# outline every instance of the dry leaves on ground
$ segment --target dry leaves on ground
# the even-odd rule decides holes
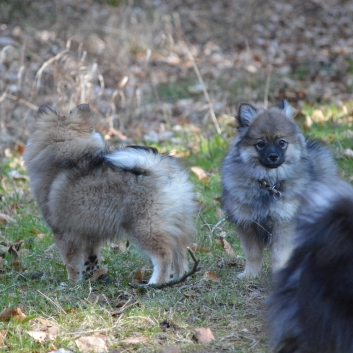
[[[345,149],[344,152],[344,156],[345,156],[352,159],[353,157],[353,150],[348,148],[349,149]]]
[[[99,353],[108,351],[107,349],[106,336],[97,333],[97,334],[90,336],[86,336],[78,338],[75,342],[80,352],[99,352]]]
[[[16,222],[15,221],[11,216],[1,213],[0,214],[0,225],[7,224],[12,222]]]
[[[123,254],[127,253],[127,243],[122,241],[115,243],[111,243],[109,244],[110,248],[111,248],[115,250],[120,250]]]
[[[206,272],[205,273],[203,278],[206,280],[208,280],[216,282],[220,282],[221,279],[220,279],[218,275],[212,272],[208,272],[210,271]]]
[[[60,329],[58,325],[55,321],[47,319],[41,318],[36,318],[38,319],[34,319],[31,323],[33,330],[29,331],[27,331],[27,334],[31,336],[35,340],[39,342],[50,341],[55,340],[55,339],[58,335],[60,331]]]
[[[5,330],[1,330],[0,333],[0,346],[3,346],[4,344],[7,333],[7,331]]]
[[[17,307],[18,308],[8,308],[4,310],[0,313],[0,321],[9,321],[12,319],[14,319],[20,322],[22,322],[27,316],[23,313],[22,309]]]
[[[93,274],[91,278],[90,277],[91,282],[94,282],[95,281],[100,277],[107,274],[108,273],[108,269],[106,267],[102,267],[102,268],[96,270]]]
[[[201,327],[199,328],[195,328],[194,333],[195,331],[195,336],[198,343],[206,344],[211,342],[216,339],[215,338],[210,328],[205,328]]]
[[[136,337],[129,337],[122,339],[121,343],[122,342],[132,344],[137,344],[146,342],[148,339],[148,337],[144,336],[138,336]]]
[[[235,253],[233,249],[230,244],[226,241],[224,237],[220,237],[219,239],[220,243],[222,246],[224,250],[227,255],[233,258],[236,257]]]
[[[198,180],[206,182],[210,181],[209,180],[209,179],[206,172],[202,168],[197,166],[193,166],[192,168],[191,166],[191,171],[197,176]]]

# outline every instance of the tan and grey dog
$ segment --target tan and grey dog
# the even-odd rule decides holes
[[[53,231],[54,239],[67,270],[69,279],[81,279],[84,272],[90,272],[97,267],[100,249],[103,243],[121,237],[131,239],[138,247],[150,257],[154,268],[149,283],[164,283],[170,280],[173,264],[175,277],[180,277],[188,270],[187,247],[196,231],[194,221],[195,209],[193,186],[189,181],[187,172],[183,170],[176,158],[160,154],[153,148],[134,146],[113,150],[107,149],[101,136],[93,131],[96,122],[87,104],[81,104],[66,116],[61,116],[44,104],[39,108],[37,116],[29,126],[30,138],[24,154],[24,159],[30,178],[30,185],[46,221]]]
[[[331,178],[336,176],[336,167],[330,150],[322,143],[316,140],[306,140],[293,119],[292,107],[285,100],[281,100],[276,106],[266,110],[256,108],[249,104],[242,104],[239,109],[238,120],[238,132],[223,163],[222,172],[223,202],[225,210],[228,216],[236,225],[242,248],[246,257],[246,267],[240,277],[247,277],[256,276],[261,268],[264,248],[268,245],[271,249],[273,271],[279,269],[286,261],[291,251],[290,243],[296,224],[296,217],[301,204],[301,197],[308,189],[313,181],[319,181],[323,183],[330,183]]]

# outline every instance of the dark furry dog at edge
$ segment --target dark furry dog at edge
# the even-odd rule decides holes
[[[336,167],[331,152],[322,142],[315,140],[306,140],[293,119],[293,110],[286,100],[281,100],[277,105],[267,110],[256,108],[249,104],[240,104],[238,116],[238,132],[223,163],[222,170],[223,204],[229,219],[236,224],[236,228],[246,259],[245,271],[239,277],[252,277],[257,275],[261,268],[264,248],[268,245],[271,249],[272,263],[272,270],[275,271],[283,266],[291,252],[291,239],[294,233],[296,216],[301,206],[301,196],[306,193],[313,181],[321,181],[328,184],[331,178],[336,176]]]
[[[296,246],[287,264],[275,277],[275,290],[269,301],[268,321],[270,340],[276,353],[353,353],[353,188],[347,183],[341,180],[336,180],[330,185],[316,184],[308,190],[299,218],[299,222],[295,238]]]
[[[122,238],[131,240],[152,260],[153,272],[148,284],[169,282],[173,267],[174,277],[181,277],[188,269],[187,248],[196,232],[194,217],[196,209],[194,198],[193,186],[188,179],[188,174],[182,167],[177,159],[170,156],[159,154],[156,149],[142,146],[131,146],[114,150],[107,148],[101,136],[94,131],[96,117],[91,113],[88,104],[81,104],[66,116],[62,116],[44,104],[39,108],[37,116],[29,125],[29,140],[24,153],[24,159],[30,178],[30,187],[40,207],[45,220],[52,229],[56,245],[67,270],[69,279],[81,279],[84,273],[91,272],[97,268],[101,248],[104,243]]]

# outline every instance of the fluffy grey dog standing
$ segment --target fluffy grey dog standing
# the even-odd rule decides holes
[[[285,263],[291,251],[290,241],[295,227],[295,219],[300,207],[301,197],[308,189],[311,182],[316,181],[327,182],[336,175],[336,167],[330,151],[323,143],[315,140],[306,141],[293,119],[292,107],[285,100],[281,100],[276,106],[266,110],[256,108],[249,104],[242,104],[239,109],[238,118],[238,132],[223,163],[222,172],[223,202],[225,210],[230,220],[235,223],[236,227],[246,259],[245,271],[238,277],[256,276],[260,271],[265,246],[270,246],[272,257],[272,270],[275,271]]]
[[[29,172],[31,189],[41,209],[45,219],[52,229],[55,242],[68,272],[69,279],[80,279],[85,271],[92,271],[97,267],[100,249],[103,243],[122,236],[130,239],[151,258],[154,268],[149,283],[162,283],[169,282],[173,264],[175,277],[180,277],[188,270],[187,247],[196,231],[194,221],[196,208],[192,184],[188,180],[188,174],[181,167],[177,159],[157,153],[156,149],[135,146],[114,150],[108,150],[99,134],[93,132],[96,118],[91,114],[88,104],[81,104],[67,116],[60,116],[48,106],[44,105],[39,108],[38,115],[29,126],[30,137],[24,155],[25,164]]]
[[[269,308],[268,321],[270,340],[276,353],[353,353],[353,188],[347,183],[341,180],[336,180],[330,185],[325,185],[318,183],[312,186],[306,195],[299,218],[299,223],[295,238],[295,248],[287,264],[275,277],[275,290],[269,301]]]

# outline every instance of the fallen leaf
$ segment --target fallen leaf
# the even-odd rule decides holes
[[[63,348],[58,348],[60,349],[56,349],[49,352],[52,353],[75,353],[69,350],[67,350]],[[112,353],[111,351],[110,353]]]
[[[46,340],[47,336],[47,332],[41,331],[27,331],[28,336],[29,335],[37,341],[40,342],[44,342]]]
[[[78,338],[75,342],[80,352],[107,352],[107,348],[106,341],[107,340],[102,337],[98,336],[85,336],[87,337],[82,337]]]
[[[210,280],[216,282],[220,282],[220,280],[219,276],[212,272],[205,272],[204,277],[202,277],[206,280]]]
[[[217,207],[216,210],[216,215],[218,219],[221,219],[225,217],[225,213],[224,212],[221,208]]]
[[[206,248],[195,245],[191,246],[190,249],[194,252],[206,253],[210,252],[210,250]]]
[[[247,67],[246,65],[246,70],[250,73],[255,74],[257,71],[257,67],[253,65],[248,65]]]
[[[198,342],[204,344],[212,342],[215,338],[210,328],[205,328],[199,327],[201,328],[195,328],[194,333],[195,331],[195,336]]]
[[[17,213],[18,205],[17,203],[14,203],[10,206],[12,214],[16,214]]]
[[[59,326],[51,326],[53,327],[49,327],[47,331],[47,336],[49,340],[55,340],[55,339],[58,335],[60,331],[60,330]]]
[[[21,266],[21,261],[17,260],[13,260],[11,264],[14,269],[19,270]]]
[[[7,224],[11,222],[15,222],[15,220],[11,217],[5,214],[1,213],[0,214],[0,224]]]
[[[220,237],[219,239],[222,246],[225,251],[226,254],[231,257],[235,257],[236,256],[234,251],[230,245],[224,238],[225,237]]]
[[[0,321],[9,321],[13,318],[21,322],[22,321],[26,318],[26,316],[21,309],[17,307],[18,308],[8,308],[4,310],[0,313]]]
[[[125,301],[120,301],[114,306],[119,308],[122,307],[123,307],[129,302]]]
[[[39,230],[36,228],[32,228],[30,231],[30,233],[35,234],[40,234],[41,233],[40,230]]]
[[[135,275],[135,279],[138,283],[142,283],[145,279],[146,275],[146,269],[144,266],[142,269],[137,271]]]
[[[36,318],[34,322],[33,321],[33,325],[37,324],[38,322],[41,326],[45,327],[57,326],[55,325],[57,325],[55,321],[43,318]]]
[[[348,148],[349,149],[344,150],[344,156],[348,157],[349,158],[353,158],[353,150]]]
[[[0,346],[4,345],[5,340],[7,333],[7,331],[5,330],[1,330],[0,333]]]
[[[91,292],[87,299],[90,302],[95,304],[99,303],[100,304],[109,304],[109,300],[107,298],[104,294],[97,295]]]
[[[191,171],[196,175],[199,180],[204,181],[208,181],[209,179],[206,173],[202,168],[197,166],[193,166],[192,168],[191,166]]]
[[[146,342],[148,339],[148,337],[144,336],[139,336],[137,337],[131,337],[125,338],[120,342],[135,344]]]
[[[180,353],[181,351],[180,352],[179,348],[172,346],[168,346],[164,347],[161,351],[160,349],[159,353]]]
[[[328,119],[327,115],[326,118],[324,114],[321,110],[317,109],[315,110],[314,110],[311,117],[312,117],[312,120],[319,123],[328,120]]]
[[[125,242],[121,241],[117,243],[110,243],[110,247],[115,250],[116,249],[120,250],[124,255],[127,251],[127,246]]]
[[[14,180],[28,181],[29,180],[28,176],[22,175],[16,170],[12,170],[8,173],[10,177]]]
[[[90,282],[93,282],[97,280],[97,279],[103,275],[106,275],[108,273],[108,269],[106,267],[102,267],[102,268],[96,270],[93,274],[90,280],[92,281]]]

